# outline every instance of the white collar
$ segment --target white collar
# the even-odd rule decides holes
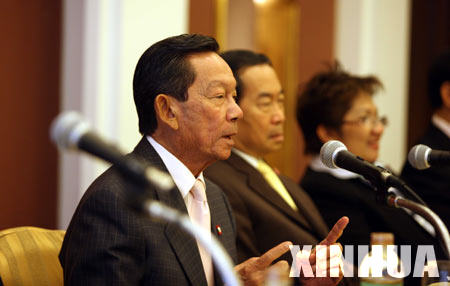
[[[166,167],[168,171],[172,177],[182,196],[184,200],[194,185],[196,179],[192,173],[182,162],[150,136],[146,136],[147,139],[152,146],[161,158]],[[203,176],[203,172],[202,171],[198,177],[205,185],[205,183]]]
[[[450,122],[448,122],[436,114],[435,113],[432,117],[432,123],[448,137],[450,138]]]
[[[357,174],[344,169],[340,168],[333,169],[328,167],[323,164],[318,155],[312,159],[312,160],[310,164],[310,168],[315,171],[318,172],[323,172],[328,173],[333,176],[340,179],[351,179],[360,177],[361,176]]]
[[[334,169],[330,168],[323,164],[321,160],[319,155],[316,155],[312,160],[309,166],[312,170],[319,172],[326,172],[339,179],[342,179],[365,178],[361,175],[341,168],[336,168]],[[379,161],[375,161],[372,165],[384,167],[386,165]]]
[[[235,148],[232,148],[232,152],[233,152],[244,160],[248,163],[253,167],[256,169],[257,169],[258,163],[258,158],[257,158],[246,153],[242,151]]]

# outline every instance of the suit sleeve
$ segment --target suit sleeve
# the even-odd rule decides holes
[[[138,285],[144,274],[144,261],[145,247],[144,238],[141,234],[138,214],[131,210],[119,196],[116,192],[109,190],[98,190],[80,205],[72,221],[60,254],[61,263],[64,267],[64,279],[65,285]]]

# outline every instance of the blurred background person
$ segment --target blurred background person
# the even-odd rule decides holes
[[[376,193],[374,188],[359,175],[342,169],[330,169],[321,162],[318,155],[322,144],[330,140],[338,140],[345,144],[350,152],[372,163],[377,160],[379,149],[379,143],[388,119],[379,116],[377,109],[372,99],[373,95],[383,86],[380,80],[374,76],[361,77],[344,72],[337,62],[329,70],[318,73],[307,82],[299,95],[297,109],[297,119],[305,137],[306,145],[305,152],[314,156],[301,182],[301,186],[309,193],[328,225],[344,214],[350,218],[350,222],[341,239],[341,244],[364,245],[369,245],[370,232],[390,232],[394,233],[396,244],[433,244],[433,237],[408,214],[404,210],[390,208],[376,201]]]
[[[273,170],[262,157],[281,149],[284,141],[284,126],[285,118],[283,89],[270,60],[265,55],[246,50],[232,50],[221,54],[222,58],[228,63],[236,79],[237,84],[236,91],[237,95],[236,99],[244,115],[243,119],[238,120],[238,134],[234,137],[235,145],[228,160],[215,162],[205,170],[206,177],[214,182],[226,193],[236,219],[238,261],[243,261],[259,253],[263,253],[278,241],[290,240],[295,245],[316,245],[327,236],[328,229],[311,198],[293,181]],[[289,252],[284,258],[290,262],[292,258]],[[329,226],[331,228],[341,217]]]
[[[49,141],[48,130],[50,122],[62,110],[78,110],[96,129],[127,151],[131,151],[139,137],[137,131],[129,126],[137,126],[137,117],[134,113],[129,87],[132,83],[132,72],[143,49],[162,38],[184,33],[199,33],[218,37],[222,49],[244,48],[263,52],[270,57],[286,94],[286,126],[291,130],[295,129],[295,91],[299,83],[305,81],[322,68],[321,63],[337,58],[351,70],[375,73],[381,78],[389,96],[379,97],[378,104],[395,124],[383,136],[383,143],[393,148],[382,147],[381,157],[397,170],[401,170],[407,150],[407,133],[399,131],[410,125],[415,125],[411,131],[423,133],[419,122],[429,120],[428,115],[400,108],[410,97],[416,99],[426,95],[421,89],[430,57],[444,45],[449,45],[448,26],[450,9],[446,0],[428,1],[247,1],[228,1],[229,5],[212,5],[213,1],[196,0],[187,2],[176,0],[160,6],[153,1],[97,1],[88,7],[85,1],[53,1],[37,0],[24,8],[20,1],[6,1],[0,12],[8,42],[3,47],[2,75],[0,79],[2,90],[2,134],[8,134],[2,142],[4,165],[2,171],[4,192],[1,202],[0,228],[28,225],[66,229],[83,191],[109,166],[86,157],[70,154],[58,154],[56,148]],[[271,164],[297,182],[302,175],[309,157],[291,161],[292,157],[301,158],[303,146],[299,132],[285,132],[284,148],[266,158]],[[26,67],[29,74],[24,84],[22,67]],[[224,19],[223,26],[216,22]],[[33,138],[33,144],[29,144],[29,138]],[[227,14],[221,12],[222,6]]]
[[[450,151],[450,50],[447,50],[435,59],[430,68],[428,74],[428,92],[429,100],[434,110],[429,126],[425,133],[415,144],[423,144],[433,149]],[[425,201],[433,211],[437,213],[444,222],[449,229],[450,227],[450,166],[433,166],[424,170],[418,170],[412,167],[409,162],[405,162],[401,176]]]

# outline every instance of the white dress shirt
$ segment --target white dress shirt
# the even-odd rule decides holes
[[[432,123],[440,130],[450,138],[450,122],[448,122],[444,119],[440,117],[436,114],[435,113],[432,117]]]
[[[189,209],[193,198],[190,194],[189,196],[190,191],[193,187],[196,179],[190,170],[177,158],[161,145],[157,142],[150,136],[147,136],[146,138],[161,158],[168,171],[172,177],[182,196],[186,205],[187,209]],[[205,183],[203,175],[203,172],[201,172],[198,179]]]
[[[168,171],[172,177],[182,196],[189,214],[191,220],[197,223],[209,233],[209,240],[211,237],[211,231],[210,233],[211,225],[210,220],[211,220],[208,202],[206,196],[205,201],[207,212],[203,215],[205,220],[203,223],[199,222],[193,210],[199,207],[195,205],[193,193],[191,192],[197,179],[201,181],[206,190],[205,182],[203,177],[203,173],[202,171],[196,179],[191,171],[176,157],[150,136],[146,136],[147,139],[161,158]],[[205,248],[197,240],[199,251],[208,285],[213,286],[214,284],[214,274],[211,256]]]

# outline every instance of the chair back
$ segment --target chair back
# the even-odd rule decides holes
[[[65,233],[63,230],[51,230],[34,227],[17,227],[0,231],[0,276],[5,286],[12,286],[19,285],[23,286],[36,285],[63,285],[63,275],[62,268],[59,261],[58,256]]]

